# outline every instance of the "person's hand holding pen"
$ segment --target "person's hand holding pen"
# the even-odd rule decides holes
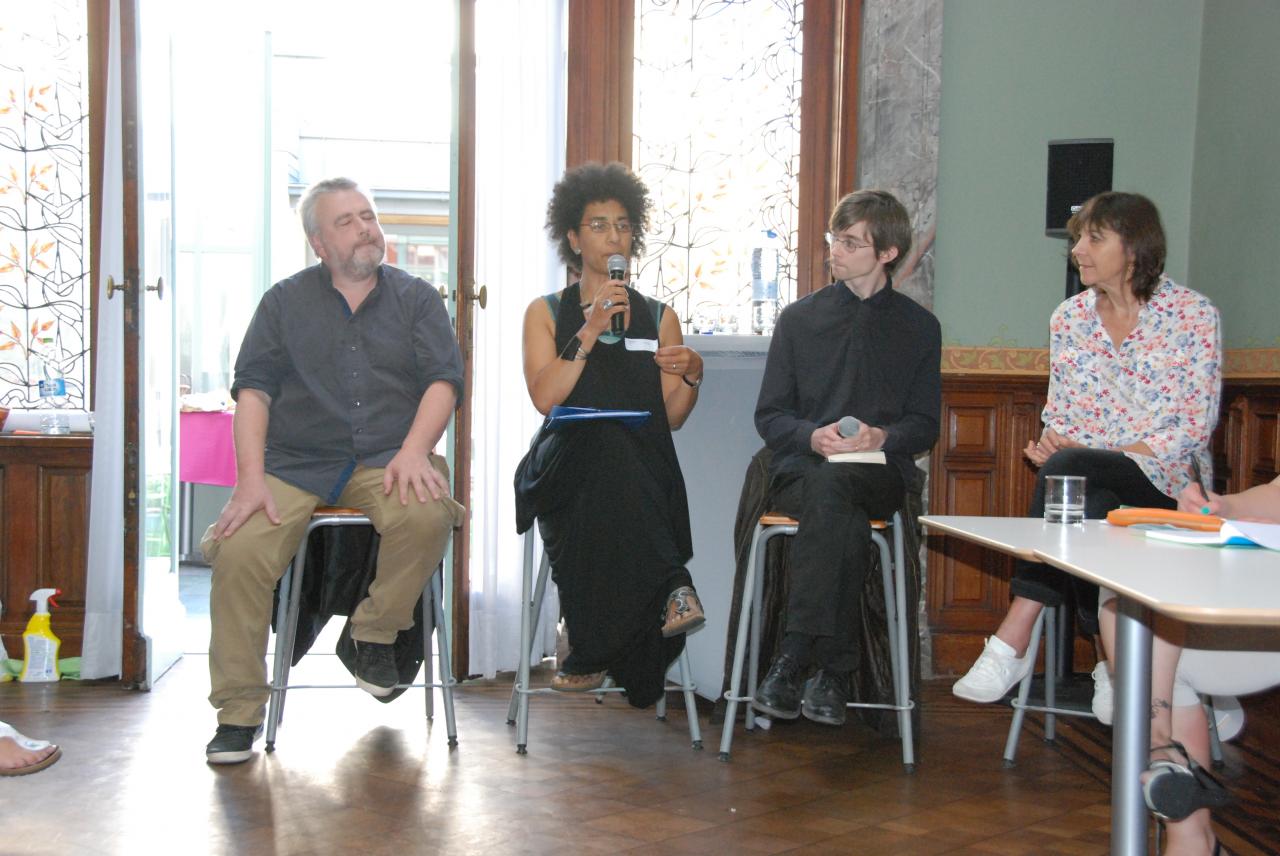
[[[1204,491],[1200,485],[1193,482],[1185,487],[1178,495],[1178,510],[1189,513],[1210,514],[1221,516],[1221,496],[1210,491]]]
[[[1193,482],[1178,495],[1179,510],[1206,515],[1218,514],[1221,507],[1221,497],[1213,493],[1210,486],[1204,479],[1197,456],[1191,455],[1190,462],[1193,478]]]

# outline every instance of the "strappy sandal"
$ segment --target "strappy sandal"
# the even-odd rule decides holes
[[[666,606],[663,612],[664,623],[662,627],[662,635],[666,638],[693,631],[704,624],[706,620],[703,608],[695,590],[689,586],[681,586],[670,593]]]
[[[1179,742],[1172,741],[1168,745],[1155,748],[1151,751],[1175,750],[1187,761],[1186,765],[1164,759],[1153,761],[1149,767],[1150,776],[1143,786],[1144,799],[1149,809],[1159,818],[1171,821],[1183,820],[1195,811],[1203,808],[1214,809],[1223,807],[1231,801],[1231,796],[1224,786],[1196,762]]]

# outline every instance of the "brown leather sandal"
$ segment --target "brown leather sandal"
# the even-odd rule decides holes
[[[704,624],[706,620],[703,608],[695,590],[689,586],[681,586],[670,593],[664,612],[664,622],[661,635],[668,638],[684,633],[690,632]]]
[[[606,671],[584,674],[569,674],[559,670],[552,679],[550,685],[553,690],[564,692],[587,692],[600,688],[603,684],[607,675]]]

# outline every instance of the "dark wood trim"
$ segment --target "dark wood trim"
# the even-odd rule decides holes
[[[122,682],[135,687],[146,682],[146,640],[139,631],[140,516],[141,510],[139,458],[142,395],[139,356],[139,290],[137,286],[141,280],[139,188],[138,43],[137,0],[120,0],[121,140],[123,190],[123,276],[127,287],[116,296],[124,300],[123,375],[124,431],[123,467],[124,521]]]
[[[566,166],[572,167],[588,161],[632,163],[633,72],[634,54],[634,0],[569,0],[568,11]]]
[[[89,221],[89,311],[94,326],[88,331],[90,377],[95,380],[90,385],[87,407],[92,411],[96,398],[98,319],[98,286],[101,267],[102,223],[103,205],[102,200],[106,114],[106,90],[109,54],[109,0],[90,0],[86,7],[87,15],[89,107]]]
[[[830,282],[822,237],[836,200],[855,188],[856,174],[862,0],[829,0],[804,4],[801,101],[801,151],[798,184],[798,209],[797,297],[803,296]]]
[[[477,287],[475,280],[475,0],[463,0],[459,3],[458,38],[458,186],[455,201],[457,217],[457,261],[456,332],[463,354],[464,368],[463,401],[455,416],[453,454],[453,480],[456,498],[470,510],[472,408],[471,399],[474,383],[474,315],[476,305],[471,298]],[[469,619],[470,585],[469,573],[471,518],[469,511],[453,537],[452,670],[456,676],[469,676]]]

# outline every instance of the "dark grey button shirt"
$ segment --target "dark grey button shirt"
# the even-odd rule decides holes
[[[841,282],[825,287],[788,306],[780,316],[773,335],[755,413],[756,428],[774,454],[773,470],[785,471],[803,456],[817,457],[809,443],[814,430],[849,415],[887,432],[884,448],[888,464],[897,468],[907,486],[912,484],[913,455],[930,449],[938,437],[941,394],[940,362],[941,354],[940,326],[934,315],[906,296],[894,291],[890,280],[883,289],[864,301]]]
[[[353,314],[322,263],[277,283],[264,295],[249,326],[236,361],[233,397],[245,388],[258,389],[271,397],[265,464],[266,472],[332,503],[336,501],[355,466],[384,467],[398,451],[413,422],[423,395],[432,383],[443,380],[452,384],[461,400],[463,376],[461,356],[446,307],[437,291],[423,280],[386,264],[380,267],[377,284]]]

